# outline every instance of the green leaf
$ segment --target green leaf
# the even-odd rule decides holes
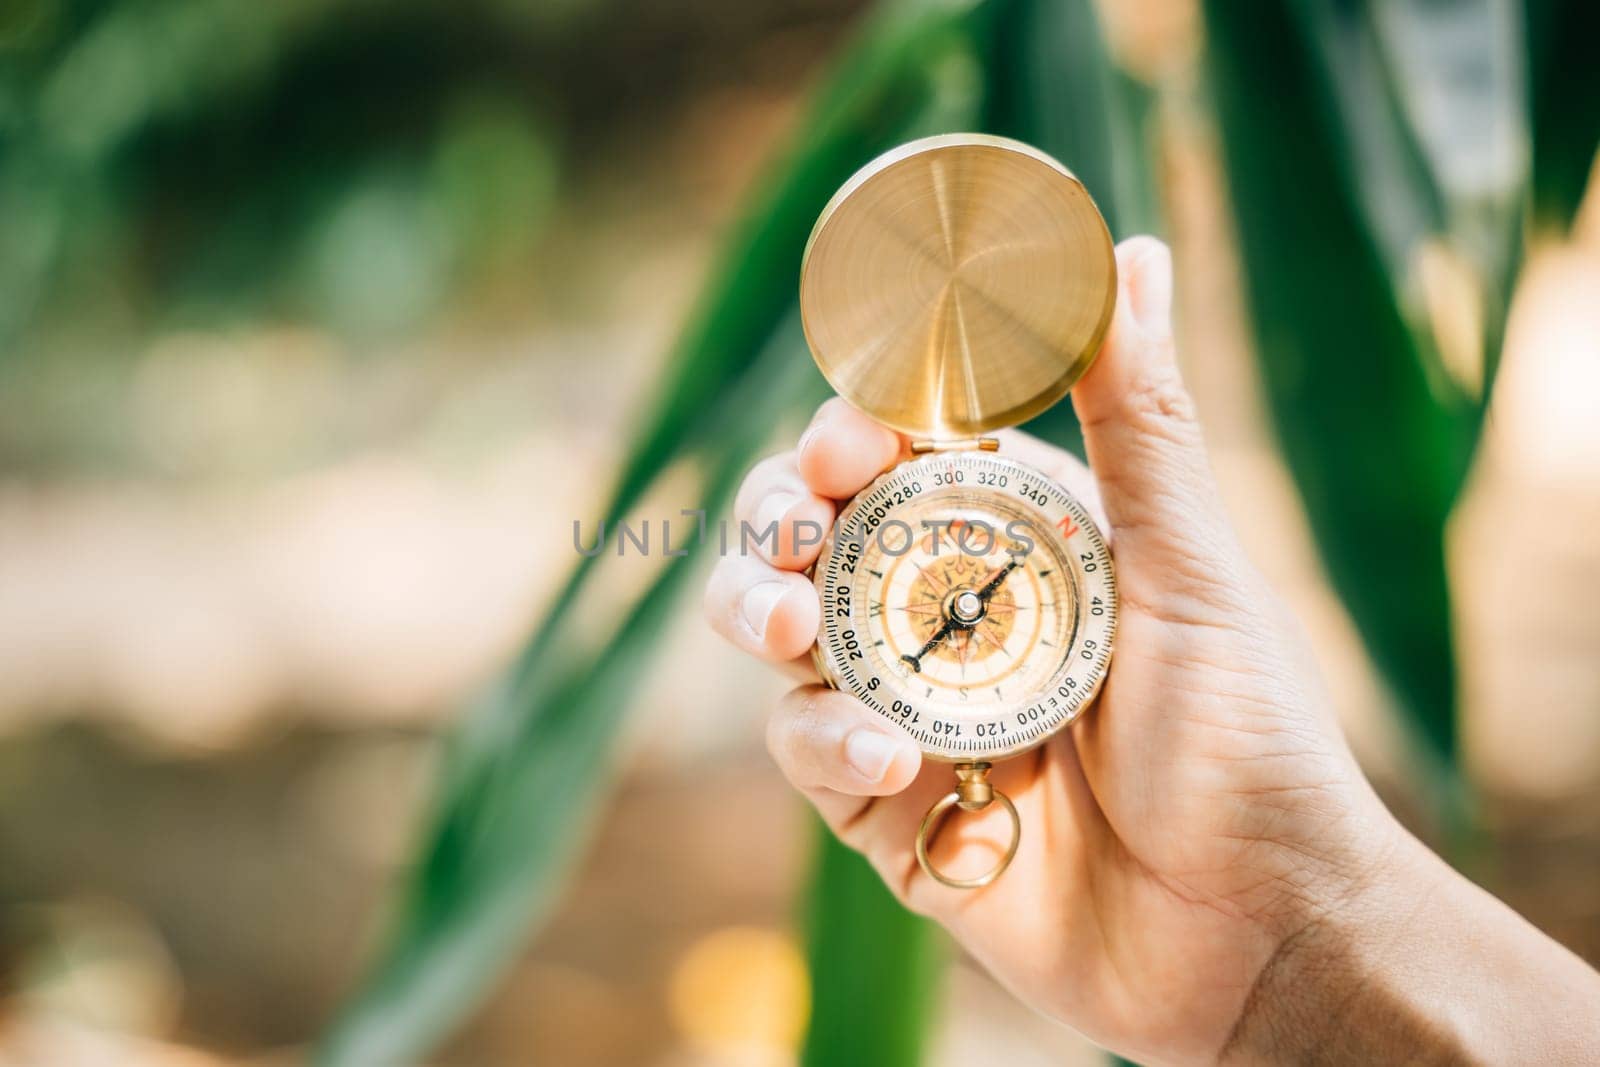
[[[1086,185],[1110,223],[1116,212],[1113,147],[1117,139],[1112,127],[1112,71],[1103,44],[1094,5],[1090,0],[1007,0],[998,21],[993,59],[988,63],[989,89],[987,124],[991,132],[1020,139],[1056,157]]]
[[[1160,229],[1160,211],[1146,129],[1154,95],[1151,89],[1115,66],[1107,52],[1092,0],[1007,0],[998,21],[993,59],[986,65],[989,83],[986,123],[989,131],[1025,141],[1053,155],[1077,175],[1094,197],[1113,234],[1120,236]]]
[[[811,979],[812,1019],[801,1057],[804,1067],[914,1067],[921,1062],[943,965],[942,935],[929,923],[907,912],[885,887],[881,878],[863,857],[841,844],[818,822],[815,869],[808,892],[808,951]]]
[[[1528,0],[1526,7],[1533,150],[1533,207],[1535,226],[1562,234],[1569,228],[1591,178],[1600,144],[1600,63],[1595,62],[1594,45],[1600,38],[1600,7],[1589,0]]]
[[[1402,701],[1410,722],[1435,756],[1451,766],[1456,752],[1455,675],[1443,537],[1445,523],[1464,479],[1478,427],[1477,411],[1437,398],[1368,219],[1345,178],[1344,139],[1324,103],[1313,42],[1283,5],[1240,5],[1214,0],[1205,5],[1210,74],[1222,137],[1260,366],[1272,417],[1329,573],[1375,662]]]
[[[1313,60],[1313,86],[1341,175],[1356,200],[1366,233],[1383,259],[1401,311],[1413,332],[1437,393],[1463,405],[1480,407],[1497,362],[1512,285],[1520,262],[1520,238],[1529,179],[1528,127],[1520,12],[1503,0],[1470,0],[1449,4],[1404,0],[1377,4],[1336,0],[1298,0],[1292,7]],[[1432,313],[1438,304],[1450,305],[1452,322],[1437,322]]]

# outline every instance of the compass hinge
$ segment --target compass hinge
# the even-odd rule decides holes
[[[990,436],[942,440],[928,439],[912,440],[911,451],[915,454],[946,451],[965,451],[972,450],[994,452],[999,451],[999,440]]]

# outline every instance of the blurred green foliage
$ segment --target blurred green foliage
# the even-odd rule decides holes
[[[1414,156],[1380,133],[1363,139],[1344,117],[1370,115],[1385,126],[1406,127],[1397,105],[1383,98],[1383,83],[1336,47],[1326,65],[1318,60],[1323,39],[1371,33],[1370,21],[1345,27],[1332,5],[1302,4],[1310,19],[1297,19],[1294,7],[1272,6],[1249,12],[1222,1],[1206,5],[1211,71],[1263,377],[1281,442],[1305,501],[1327,568],[1368,646],[1434,750],[1448,760],[1455,748],[1455,687],[1443,525],[1465,476],[1481,413],[1480,404],[1429,378],[1430,336],[1407,321],[1403,288],[1416,243],[1433,230],[1442,200],[1426,188]],[[1384,107],[1345,110],[1341,87],[1353,82],[1349,92],[1370,91]],[[1401,208],[1393,224],[1371,206]],[[1389,183],[1375,194],[1363,192],[1381,176]],[[1312,25],[1325,15],[1329,21],[1319,36]]]
[[[817,858],[805,921],[812,986],[812,1018],[800,1060],[804,1067],[842,1067],[920,1063],[929,1034],[928,1026],[939,991],[943,946],[930,932],[925,921],[902,909],[890,898],[877,871],[817,822]]]
[[[17,0],[0,23],[0,269],[0,353],[19,350],[23,338],[92,304],[103,312],[124,308],[123,328],[247,317],[308,317],[356,335],[389,334],[417,324],[476,269],[531,247],[554,200],[563,155],[558,88],[534,60],[551,46],[549,28],[503,4],[252,3],[247,0]]]
[[[1562,233],[1567,229],[1590,182],[1600,130],[1600,63],[1594,62],[1592,43],[1600,38],[1600,7],[1586,0],[1527,0],[1525,11],[1533,157],[1533,222],[1539,229]]]
[[[1315,0],[1247,7],[1216,0],[1204,4],[1210,76],[1268,406],[1330,576],[1375,662],[1399,698],[1432,784],[1431,802],[1453,836],[1465,829],[1464,788],[1457,772],[1456,683],[1444,529],[1466,480],[1487,408],[1541,158],[1560,161],[1544,222],[1565,228],[1578,204],[1571,185],[1572,158],[1593,160],[1600,137],[1600,97],[1593,77],[1577,69],[1548,70],[1559,50],[1529,47],[1525,34],[1580,34],[1589,18],[1577,5],[1530,4],[1527,12],[1505,3],[1362,3]],[[1426,256],[1446,257],[1471,280],[1468,293],[1452,292],[1444,310],[1464,317],[1473,347],[1448,359],[1439,310],[1426,300]],[[1559,81],[1578,90],[1540,114],[1529,106],[1526,87]]]

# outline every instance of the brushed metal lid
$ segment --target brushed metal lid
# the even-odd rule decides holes
[[[819,369],[841,397],[880,421],[913,437],[967,438],[1025,421],[1060,400],[1089,367],[1110,324],[1116,293],[1116,269],[1110,232],[1084,185],[1059,162],[1022,142],[979,134],[950,134],[909,142],[871,161],[842,186],[817,219],[801,267],[800,304],[805,334]]]

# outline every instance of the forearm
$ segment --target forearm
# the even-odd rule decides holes
[[[1379,881],[1344,906],[1310,917],[1264,968],[1220,1059],[1225,1063],[1451,1063],[1600,1063],[1600,974],[1413,841]]]

